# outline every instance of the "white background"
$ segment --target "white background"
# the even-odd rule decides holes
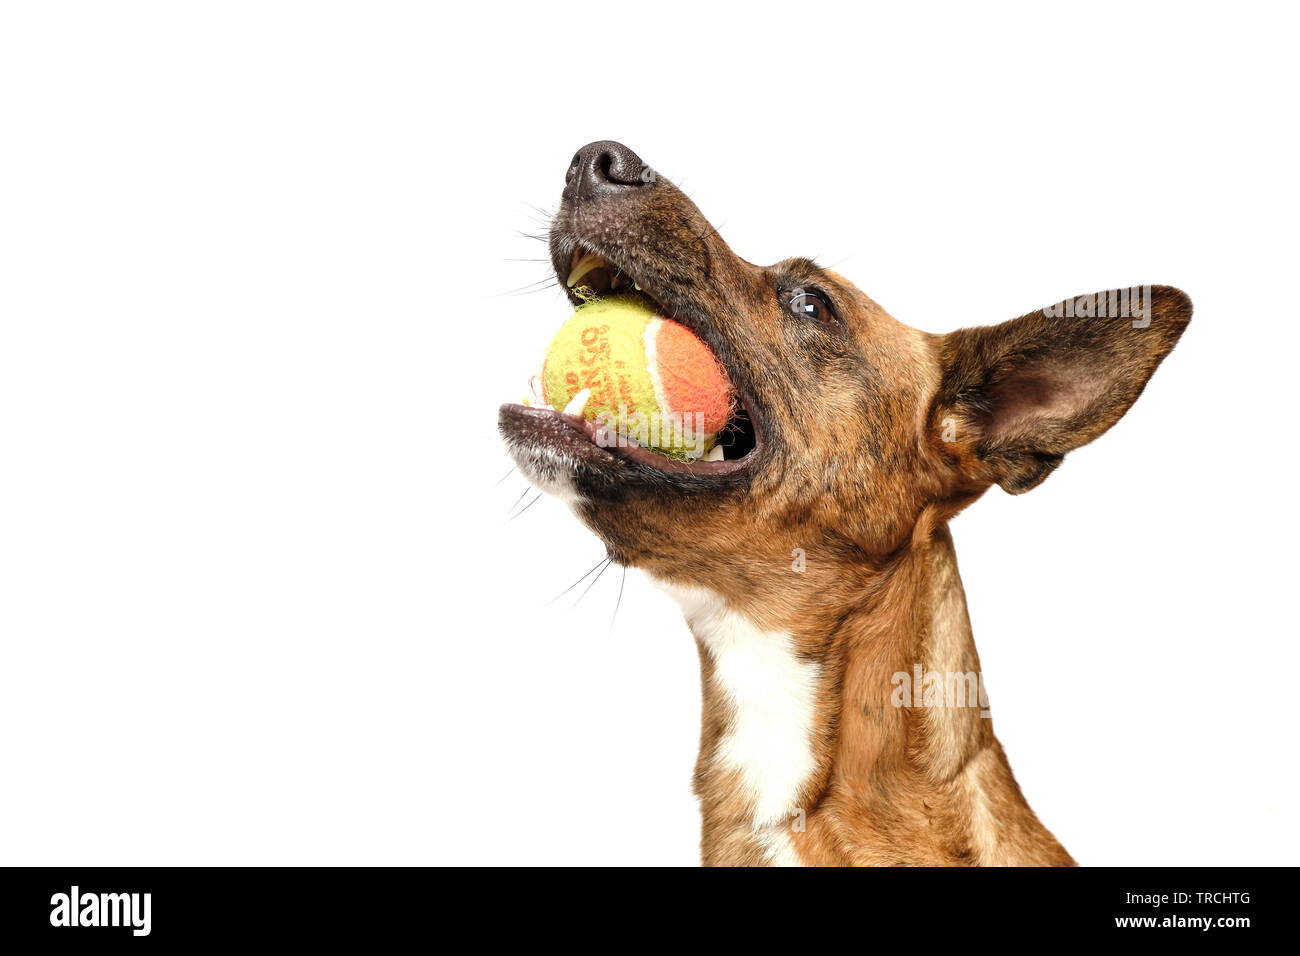
[[[1281,7],[1115,4],[872,8],[807,2],[716,7],[696,2],[616,5],[170,4],[7,4],[0,22],[0,863],[35,864],[368,863],[695,863],[699,821],[689,789],[698,731],[697,654],[674,606],[633,571],[610,628],[622,575],[611,568],[577,607],[545,603],[603,556],[600,544],[550,498],[506,521],[524,489],[495,437],[497,404],[516,399],[566,310],[558,290],[506,294],[548,276],[543,245],[518,234],[543,231],[574,149],[593,139],[618,138],[689,192],[741,256],[760,263],[805,253],[839,269],[901,320],[931,331],[1006,319],[1070,295],[1153,281],[1183,287],[1197,305],[1192,326],[1129,416],[1026,497],[993,491],[953,525],[998,732],[1031,805],[1082,864],[1291,864],[1297,855],[1295,550],[1296,168],[1294,24]]]

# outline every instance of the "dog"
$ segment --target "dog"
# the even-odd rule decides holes
[[[603,140],[584,147],[572,158],[549,238],[551,260],[562,282],[582,259],[585,285],[597,293],[634,286],[713,349],[739,395],[722,460],[677,461],[636,445],[605,447],[582,416],[510,403],[499,410],[499,431],[520,472],[535,486],[565,501],[604,544],[612,562],[641,569],[678,601],[699,648],[703,688],[702,734],[694,784],[702,815],[701,859],[705,865],[1074,865],[1074,861],[1026,803],[984,710],[940,696],[931,676],[980,674],[948,521],[993,485],[1018,495],[1042,483],[1071,451],[1099,437],[1127,411],[1191,320],[1191,300],[1176,288],[1157,286],[1087,295],[996,325],[930,335],[902,324],[844,278],[801,257],[761,268],[737,257],[687,197],[622,144]]]

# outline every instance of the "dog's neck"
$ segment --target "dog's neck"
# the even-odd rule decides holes
[[[744,601],[705,589],[663,585],[679,602],[700,649],[704,713],[695,782],[703,817],[702,857],[705,864],[1069,864],[1068,854],[1037,819],[1020,794],[978,694],[967,696],[971,680],[982,682],[952,542],[945,525],[923,520],[908,545],[881,567],[809,566],[807,585],[790,590],[777,587],[778,599]],[[852,580],[855,599],[845,600],[844,581]]]

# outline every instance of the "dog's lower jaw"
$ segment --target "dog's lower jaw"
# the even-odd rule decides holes
[[[703,819],[701,852],[704,865],[1072,865],[1073,861],[1024,801],[982,704],[898,705],[899,674],[977,674],[979,668],[950,536],[945,526],[922,519],[910,546],[879,577],[868,600],[843,614],[832,634],[809,635],[806,621],[791,618],[786,629],[756,626],[740,601],[703,589],[657,582],[680,603],[700,649],[703,690],[703,724],[695,784]]]

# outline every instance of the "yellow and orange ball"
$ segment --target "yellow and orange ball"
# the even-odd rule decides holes
[[[689,460],[708,454],[730,418],[736,399],[734,387],[710,348],[681,324],[659,315],[644,297],[633,294],[596,299],[579,307],[555,336],[548,350],[541,377],[544,402],[556,408],[566,408],[585,388],[590,394],[581,413],[589,420],[602,422],[611,432],[674,458]]]

